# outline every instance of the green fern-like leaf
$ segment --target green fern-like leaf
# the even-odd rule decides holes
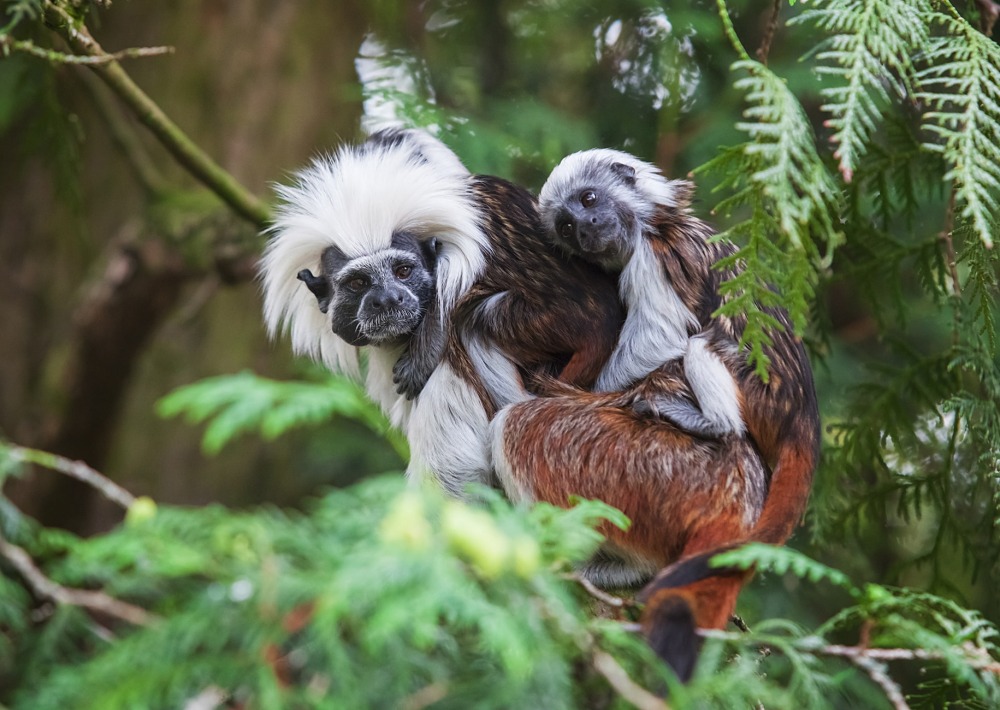
[[[937,16],[945,35],[932,39],[924,59],[926,66],[916,75],[921,87],[917,98],[933,109],[924,114],[924,128],[941,142],[927,142],[927,147],[942,154],[950,168],[943,178],[953,183],[961,217],[968,220],[980,240],[989,248],[1000,229],[1000,99],[1000,46],[956,14]]]
[[[748,76],[735,82],[734,87],[745,92],[749,106],[744,112],[745,121],[736,124],[752,138],[743,148],[744,152],[757,165],[750,177],[751,185],[765,194],[777,209],[776,213],[783,233],[791,245],[798,250],[813,251],[810,229],[814,229],[816,238],[829,244],[840,242],[840,237],[835,226],[836,202],[839,191],[817,153],[811,125],[800,104],[783,80],[758,62],[743,60],[733,64],[733,71],[746,71]]]
[[[963,251],[962,260],[968,267],[968,275],[963,291],[964,296],[970,303],[973,321],[976,325],[976,331],[983,339],[991,356],[995,358],[998,352],[998,331],[995,312],[1000,301],[1000,279],[997,274],[1000,269],[1000,256],[993,250],[987,249],[981,241],[970,241]]]
[[[742,345],[748,350],[750,362],[765,379],[768,363],[765,350],[778,323],[766,308],[780,306],[786,308],[797,333],[804,329],[819,272],[826,267],[843,238],[837,228],[841,194],[818,154],[810,124],[801,106],[783,80],[756,61],[744,60],[735,63],[732,70],[748,74],[734,85],[745,93],[748,106],[738,127],[749,135],[749,141],[725,151],[695,171],[720,176],[719,189],[732,192],[714,210],[726,214],[737,208],[751,206],[751,217],[734,225],[719,236],[744,246],[735,257],[717,265],[725,270],[739,265],[736,275],[722,285],[723,304],[718,313],[747,319]]]
[[[714,556],[710,563],[715,566],[733,566],[743,569],[757,568],[762,571],[770,571],[779,574],[790,572],[800,578],[815,582],[826,580],[858,596],[860,592],[843,572],[817,562],[801,553],[786,547],[779,547],[758,543],[750,543],[737,549]]]
[[[850,182],[875,133],[880,129],[886,109],[899,97],[912,93],[914,70],[910,59],[916,49],[925,43],[928,33],[926,18],[931,8],[926,0],[833,0],[822,7],[806,12],[791,22],[812,21],[826,32],[835,33],[816,49],[816,59],[821,63],[815,71],[835,77],[837,86],[823,88],[821,93],[827,102],[821,108],[831,116],[827,123],[834,131],[832,140],[838,147],[835,153],[840,171],[846,182]]]
[[[338,415],[359,421],[386,438],[401,456],[407,458],[407,447],[404,436],[392,430],[387,420],[357,384],[345,378],[329,376],[317,381],[297,382],[283,382],[260,377],[249,372],[210,378],[178,389],[160,400],[156,411],[165,418],[183,415],[190,421],[196,423],[208,422],[203,441],[204,450],[210,454],[216,454],[237,436],[258,429],[264,438],[270,440],[293,428],[318,424]]]

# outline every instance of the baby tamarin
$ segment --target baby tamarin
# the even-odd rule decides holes
[[[408,474],[416,478],[430,474],[454,495],[462,495],[467,483],[492,481],[488,449],[488,423],[505,392],[520,386],[522,373],[541,371],[583,387],[591,386],[615,344],[623,315],[614,278],[582,259],[565,259],[544,236],[535,201],[527,192],[499,178],[471,175],[445,145],[420,130],[385,130],[357,146],[346,146],[298,173],[295,184],[278,188],[281,204],[262,263],[266,319],[272,334],[283,326],[290,328],[294,350],[324,361],[333,370],[358,375],[360,354],[366,355],[365,380],[368,393],[407,436],[412,450]],[[431,291],[411,289],[413,277],[433,274]],[[452,334],[452,313],[461,314],[461,334]]]

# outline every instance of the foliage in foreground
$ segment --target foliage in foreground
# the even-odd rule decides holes
[[[671,707],[763,705],[769,708],[826,708],[858,703],[875,706],[909,697],[937,706],[947,700],[974,699],[993,707],[1000,699],[998,631],[976,613],[933,595],[878,586],[855,587],[846,576],[790,550],[757,545],[728,555],[727,562],[839,588],[850,603],[831,619],[810,632],[784,619],[763,623],[751,633],[711,633],[692,684],[678,687],[635,632],[633,603],[595,617],[595,602],[572,576],[572,568],[601,542],[596,526],[628,522],[605,504],[584,501],[567,511],[540,504],[529,510],[514,508],[486,490],[475,505],[446,499],[437,491],[407,487],[399,476],[378,478],[316,499],[303,511],[158,508],[146,498],[131,503],[124,523],[111,533],[86,540],[32,524],[4,498],[0,510],[3,538],[0,586],[0,699],[16,708],[81,708],[180,707],[195,698],[270,708],[339,707],[627,707],[630,702],[656,702],[643,688],[671,691]],[[150,616],[137,623],[86,610],[63,591],[101,590],[100,595],[147,611]],[[27,552],[45,577],[60,585],[56,594],[16,564],[15,547]],[[26,450],[9,447],[2,452],[6,470]],[[916,668],[922,674],[919,684],[909,684]]]

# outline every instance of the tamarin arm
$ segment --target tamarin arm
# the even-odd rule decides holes
[[[411,337],[407,348],[397,361],[393,368],[393,381],[397,388],[397,392],[409,399],[414,399],[422,390],[427,381],[439,363],[444,352],[447,340],[447,336],[438,309],[436,294],[427,305],[425,316]]]
[[[741,434],[747,429],[742,414],[742,397],[736,379],[721,357],[713,349],[707,335],[698,335],[690,338],[683,360],[684,374],[690,390],[691,397],[684,393],[658,392],[644,398],[637,399],[633,406],[637,414],[667,420],[686,432],[702,437],[717,437],[729,434]]]

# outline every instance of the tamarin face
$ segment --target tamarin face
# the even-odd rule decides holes
[[[397,344],[412,334],[426,313],[434,295],[435,246],[433,242],[419,241],[411,234],[403,232],[394,235],[391,247],[374,253],[351,259],[335,246],[326,247],[321,258],[321,272],[318,277],[306,268],[297,275],[316,297],[321,311],[329,314],[332,331],[351,345],[360,346],[370,345],[381,346]]]
[[[558,167],[542,190],[540,198],[540,212],[548,234],[554,243],[571,253],[611,270],[620,269],[631,255],[641,227],[637,222],[636,202],[640,201],[635,191],[636,173],[632,167],[612,160],[592,161],[586,168],[564,176]]]

